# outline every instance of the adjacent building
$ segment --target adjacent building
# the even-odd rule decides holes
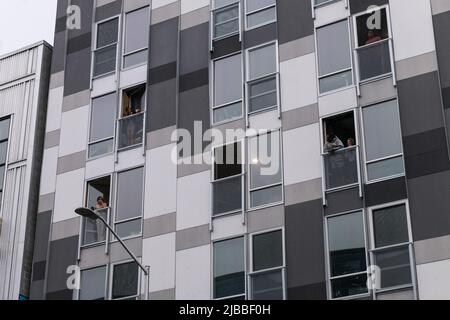
[[[52,47],[43,41],[0,57],[0,299],[5,300],[10,299],[15,300],[28,297],[30,292],[31,276],[33,258],[36,217],[39,195],[40,176],[44,144],[44,137]]]
[[[143,274],[100,222],[78,218],[73,209],[83,206],[96,209],[111,224],[144,265],[150,265],[150,299],[450,299],[450,184],[449,131],[450,83],[450,2],[441,0],[145,0],[59,0],[58,7],[34,253],[31,299],[139,299],[144,296]],[[231,129],[246,133],[229,140],[197,143],[202,135],[209,136],[212,128],[216,134]],[[80,8],[81,29],[66,29],[68,5]],[[80,269],[80,286],[68,286],[70,271]],[[271,173],[259,151],[270,149]],[[217,161],[225,154],[233,163]],[[184,148],[176,149],[178,136]]]

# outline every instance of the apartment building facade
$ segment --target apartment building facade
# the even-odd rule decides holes
[[[0,57],[0,210],[0,299],[5,300],[10,299],[15,300],[29,296],[33,258],[36,217],[39,196],[40,172],[42,161],[48,90],[52,48],[48,43],[40,42],[7,54]]]
[[[112,235],[99,222],[82,219],[73,212],[77,207],[92,207],[110,223],[144,265],[150,266],[150,299],[417,299],[450,298],[448,268],[450,264],[450,164],[447,134],[450,78],[449,47],[450,2],[445,0],[123,0],[59,0],[58,8],[36,235],[31,299],[141,299],[144,295],[143,275]],[[196,143],[200,137],[231,131],[245,132],[232,140]],[[270,148],[270,164],[277,164],[269,175],[259,152]],[[80,12],[80,28],[68,29],[66,22]],[[80,270],[79,286],[68,283],[72,270]],[[223,156],[234,159],[231,164],[218,161]]]

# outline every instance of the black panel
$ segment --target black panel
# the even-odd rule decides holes
[[[148,91],[149,111],[147,114],[147,132],[156,131],[168,127],[176,125],[176,109],[177,87],[177,82],[175,78],[173,79],[150,86]]]
[[[322,283],[313,284],[304,286],[288,288],[288,300],[327,300],[326,283],[322,281]]]
[[[450,87],[446,88],[443,88],[442,91],[444,107],[446,109],[450,109]]]
[[[171,79],[176,78],[177,68],[177,64],[178,63],[174,62],[172,63],[166,64],[149,70],[149,84],[151,85],[166,81]]]
[[[67,54],[70,54],[81,50],[86,48],[90,48],[92,39],[91,37],[91,33],[88,33],[72,38],[68,41],[67,48]]]
[[[337,214],[350,211],[362,209],[363,207],[363,201],[360,196],[358,186],[353,188],[344,190],[336,192],[328,193],[326,194],[327,205],[325,208],[325,215],[330,215]]]
[[[73,300],[73,291],[66,289],[64,290],[63,290],[55,292],[50,292],[46,294],[46,298],[47,300],[60,301],[68,301]]]
[[[36,226],[34,248],[34,259],[33,257],[34,262],[44,261],[47,257],[47,251],[49,242],[49,238],[51,223],[52,211],[47,211],[49,212],[38,213],[36,222]]]
[[[406,181],[404,177],[393,179],[376,183],[365,185],[365,206],[369,207],[391,202],[403,200],[407,198],[407,194]]]
[[[66,43],[66,33],[67,32],[63,31],[62,32],[56,33],[54,39],[53,51],[52,56],[51,73],[57,73],[63,71],[65,68]]]
[[[46,261],[41,261],[43,262],[38,262],[33,264],[32,275],[32,281],[38,281],[43,280],[45,279],[45,275]]]
[[[230,54],[240,52],[242,48],[242,44],[239,40],[239,35],[235,35],[235,36],[230,37],[216,41],[214,43],[213,48],[212,59],[216,59]]]
[[[311,1],[309,0],[277,0],[278,25],[279,43],[281,44],[309,36],[314,34],[314,24],[312,16]]]
[[[207,69],[203,69],[181,76],[179,82],[179,91],[181,92],[197,88],[206,85],[208,85],[209,81],[209,70]]]
[[[351,0],[349,1],[351,14],[354,14],[359,13],[365,11],[371,6],[378,5],[376,6],[381,6],[389,3],[389,0]]]
[[[245,48],[249,48],[277,39],[277,23],[273,23],[267,25],[244,32],[244,40]]]
[[[107,4],[96,8],[95,19],[96,22],[112,17],[121,13],[122,1],[123,0],[117,0],[115,1]]]

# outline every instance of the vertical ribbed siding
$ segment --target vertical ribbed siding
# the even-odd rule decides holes
[[[34,49],[27,50],[8,57],[4,59],[0,60],[0,85],[4,84],[8,82],[16,80],[35,73],[37,64],[37,54],[38,52],[36,48],[32,48]]]

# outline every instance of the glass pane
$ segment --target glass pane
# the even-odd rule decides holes
[[[149,17],[149,7],[146,7],[126,14],[125,31],[126,29],[125,40],[125,53],[133,52],[134,51],[148,47],[149,37],[150,20]]]
[[[238,3],[240,1],[238,0],[213,0],[214,8],[219,8],[230,5],[234,3]]]
[[[246,0],[246,8],[247,12],[251,12],[271,5],[275,5],[276,4],[276,0]]]
[[[356,30],[358,43],[358,47],[369,45],[383,40],[389,38],[389,31],[386,8],[380,8],[379,10],[366,13],[367,14],[359,15],[356,19]],[[376,14],[376,19],[374,22],[374,17]]]
[[[314,0],[314,4],[317,6],[324,3],[329,2],[334,0]]]
[[[402,156],[395,158],[374,163],[368,165],[367,167],[369,180],[374,180],[392,176],[397,175],[404,174],[405,171],[403,157]]]
[[[278,130],[249,140],[249,157],[251,162],[250,169],[250,181],[251,189],[272,185],[277,183],[281,183],[282,179],[281,172],[281,157],[280,134]]]
[[[250,102],[250,107],[249,105],[250,112],[254,112],[278,106],[277,84],[276,77],[265,79],[264,80],[255,82],[249,84]]]
[[[214,62],[214,95],[215,107],[242,99],[242,55],[238,54],[227,58],[218,60]]]
[[[144,172],[143,168],[136,169],[124,172],[118,174],[117,189],[117,206],[116,221],[120,221],[128,219],[142,216],[142,210],[143,184]]]
[[[357,151],[357,148],[351,148],[349,149],[343,149],[339,150],[329,153],[324,156],[325,168],[325,174],[326,184],[327,190],[328,190],[358,183]]]
[[[328,234],[331,275],[333,277],[366,271],[367,267],[366,262],[366,250],[364,232],[364,222],[362,212],[358,212],[351,214],[343,215],[328,219]]]
[[[363,115],[365,136],[366,152],[367,160],[370,161],[402,153],[402,139],[399,114],[396,100],[390,101],[368,107],[363,109]]]
[[[80,296],[79,297],[80,300],[105,300],[106,275],[106,267],[101,267],[93,269],[87,270],[82,271],[81,276]]]
[[[115,124],[117,105],[117,97],[115,93],[107,95],[92,100],[91,115],[91,123],[90,142],[93,142],[114,136]]]
[[[10,118],[8,118],[0,121],[0,140],[5,140],[9,138],[10,124]]]
[[[381,270],[381,289],[384,289],[397,286],[403,285],[407,285],[412,283],[412,275],[410,263],[410,256],[408,247],[403,247],[401,248],[397,248],[386,250],[380,252],[374,253],[375,263]]]
[[[258,271],[271,268],[283,266],[283,247],[282,230],[253,236],[253,271]]]
[[[129,297],[134,296],[138,294],[138,287],[139,271],[137,263],[126,263],[128,264],[115,265],[113,271],[112,296],[113,299],[117,299]]]
[[[319,29],[318,28],[317,33],[318,59],[319,61],[319,76],[322,76],[342,70],[351,68],[351,60],[349,40],[349,31],[348,22],[345,20]]]
[[[275,44],[274,44],[256,49],[249,51],[249,78],[250,80],[262,77],[266,75],[272,74],[277,72],[277,64],[276,49]]]
[[[359,62],[360,70],[360,77],[361,81],[373,78],[379,76],[391,73],[391,64],[389,42],[385,41],[380,43],[372,45],[371,46],[358,49]]]
[[[276,186],[259,190],[257,191],[251,191],[250,197],[251,196],[250,202],[251,208],[255,208],[267,205],[272,204],[278,203],[283,201],[283,188],[281,185],[277,186]]]
[[[240,102],[238,103],[229,105],[224,107],[218,108],[213,110],[214,116],[214,122],[217,123],[242,117],[242,103]]]
[[[252,288],[252,300],[284,300],[283,289],[283,281],[282,270],[252,276],[252,282],[251,280]]]
[[[119,149],[122,149],[128,147],[139,145],[143,144],[143,138],[144,132],[143,130],[144,114],[140,114],[120,120],[119,127]]]
[[[245,265],[244,261],[245,257],[244,252],[244,238],[237,238],[231,240],[219,242],[214,244],[214,297],[215,299],[233,296],[241,294],[245,294]]]
[[[142,232],[142,224],[141,219],[136,219],[138,220],[134,220],[122,223],[116,224],[116,231],[120,238],[122,238],[122,239],[131,237],[140,236]]]
[[[87,207],[94,209],[106,209],[109,205],[111,180],[110,176],[108,176],[103,178],[97,179],[88,183],[88,188]]]
[[[238,211],[242,209],[242,178],[243,177],[239,176],[234,178],[223,181],[213,183],[213,215],[218,215]]]
[[[239,10],[238,5],[219,10],[214,12],[214,37],[217,38],[225,36],[231,34],[239,32]]]
[[[84,231],[82,245],[85,246],[93,244],[100,243],[106,241],[106,227],[101,220],[94,220],[96,221],[90,219],[84,218]],[[96,212],[107,221],[108,209],[104,209]]]
[[[131,54],[124,57],[124,68],[130,68],[130,67],[142,64],[147,63],[148,57],[148,51],[146,50]]]
[[[247,16],[247,24],[248,28],[250,28],[267,23],[271,22],[276,21],[276,11],[275,7],[273,7],[265,10],[254,13]]]
[[[97,40],[97,48],[100,48],[117,42],[118,38],[118,19],[114,19],[109,21],[102,23],[98,25]]]
[[[0,166],[0,190],[3,190],[4,181],[5,173],[5,166]]]
[[[93,158],[98,157],[105,154],[109,154],[113,152],[113,147],[114,141],[115,140],[112,139],[94,144],[89,145],[89,158]]]
[[[239,21],[240,20],[236,19],[225,23],[219,24],[221,25],[216,25],[214,29],[215,34],[215,38],[223,37],[227,35],[235,33],[239,31]]]
[[[407,215],[405,204],[399,206],[391,207],[373,211],[373,219],[375,243],[376,247],[379,248],[397,244],[400,244],[409,242]]]
[[[7,156],[8,142],[6,141],[7,142],[0,143],[0,165],[6,163]]]
[[[362,274],[360,275],[353,276],[337,279],[331,281],[332,295],[333,299],[353,296],[368,293],[367,280],[367,274]]]
[[[319,80],[320,84],[320,93],[324,93],[342,88],[344,88],[352,85],[353,83],[353,77],[352,72],[351,70],[336,74],[322,78]]]
[[[94,72],[94,76],[97,76],[115,71],[116,67],[116,44],[99,50],[95,52]]]

